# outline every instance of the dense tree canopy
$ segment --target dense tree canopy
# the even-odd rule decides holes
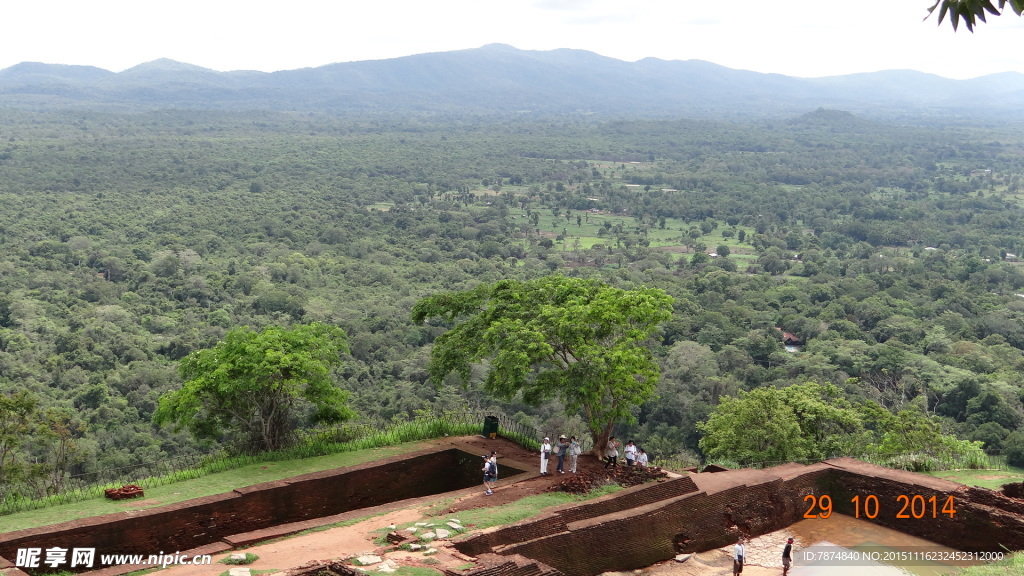
[[[583,412],[567,416],[564,401],[552,397],[535,405],[489,392],[478,377],[463,388],[428,386],[431,343],[448,329],[446,322],[413,323],[408,312],[423,297],[508,280],[527,282],[556,273],[626,289],[657,288],[674,298],[672,315],[647,344],[662,373],[652,395],[633,412],[636,424],[617,423],[614,435],[632,438],[660,457],[702,458],[696,422],[706,420],[721,398],[751,390],[812,382],[837,384],[851,406],[872,404],[893,415],[914,408],[948,435],[984,442],[988,451],[1015,445],[1024,417],[1024,211],[1021,207],[1024,144],[1017,124],[988,125],[947,116],[892,122],[883,116],[827,110],[757,122],[495,118],[463,123],[434,118],[345,118],[252,112],[30,112],[4,108],[0,118],[0,394],[24,391],[36,403],[28,433],[13,450],[18,462],[48,462],[63,437],[77,444],[65,463],[68,476],[210,450],[191,435],[151,424],[162,394],[181,388],[178,361],[220,343],[234,326],[288,326],[318,322],[344,328],[351,353],[331,376],[360,416],[405,419],[421,410],[477,407],[505,413],[546,432],[585,431]],[[47,492],[42,478],[24,493]],[[708,256],[721,245],[730,250],[727,258]],[[79,419],[64,427],[60,413]]]
[[[181,361],[180,371],[184,382],[182,389],[164,394],[154,415],[155,423],[187,428],[199,437],[216,438],[232,432],[239,433],[244,441],[259,442],[267,451],[280,447],[297,424],[303,401],[313,407],[309,419],[315,422],[338,422],[354,415],[346,404],[347,394],[335,385],[331,377],[331,369],[340,364],[340,354],[348,351],[344,332],[339,328],[317,323],[287,329],[271,326],[257,332],[244,328],[230,330],[222,341],[212,348],[194,352]]]
[[[429,370],[435,383],[454,371],[468,381],[472,364],[486,359],[490,367],[485,382],[486,389],[509,400],[520,392],[526,402],[535,404],[549,398],[557,398],[570,415],[581,410],[597,446],[603,446],[616,423],[631,421],[633,409],[652,395],[659,376],[658,366],[644,342],[671,314],[672,298],[659,289],[638,288],[631,290],[618,289],[599,282],[555,276],[528,281],[505,280],[468,291],[430,296],[419,301],[412,311],[415,323],[434,318],[459,322],[435,341]]]

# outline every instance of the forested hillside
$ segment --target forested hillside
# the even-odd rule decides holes
[[[176,361],[218,342],[230,327],[320,322],[344,328],[351,353],[334,377],[350,394],[352,408],[363,417],[404,418],[426,408],[493,407],[550,430],[583,431],[580,418],[566,420],[558,404],[497,403],[474,381],[467,390],[427,385],[430,344],[447,325],[412,323],[411,307],[424,296],[506,278],[529,279],[555,273],[599,279],[619,288],[658,287],[673,297],[675,309],[653,346],[663,369],[657,397],[640,408],[637,425],[620,430],[660,457],[698,453],[699,429],[721,397],[745,390],[813,381],[834,383],[848,402],[872,401],[893,414],[904,411],[936,418],[946,432],[998,449],[1023,424],[1024,360],[1024,222],[1021,202],[1024,149],[1019,127],[935,130],[873,123],[843,112],[819,110],[784,122],[732,124],[703,121],[448,121],[422,117],[366,120],[290,113],[164,112],[117,114],[72,111],[40,113],[7,109],[0,112],[0,405],[0,470],[9,482],[26,476],[43,493],[61,476],[205,449],[188,435],[156,427],[151,420],[160,395],[181,386]]]

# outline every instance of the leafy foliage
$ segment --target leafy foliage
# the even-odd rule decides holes
[[[937,0],[928,10],[929,17],[937,9],[939,10],[938,21],[940,25],[948,13],[951,25],[956,30],[960,21],[972,32],[978,21],[986,22],[986,14],[1000,16],[1008,5],[1013,13],[1019,16],[1024,12],[1024,0],[997,0],[998,8],[989,0]]]
[[[468,291],[422,298],[412,310],[415,323],[436,317],[449,321],[463,320],[435,341],[429,370],[433,380],[440,383],[447,374],[457,372],[465,382],[471,376],[471,364],[487,359],[490,366],[485,382],[485,389],[509,400],[521,392],[525,401],[534,404],[549,398],[559,398],[568,414],[582,411],[597,446],[603,446],[615,423],[632,419],[632,409],[651,396],[659,376],[658,366],[648,349],[641,345],[659,325],[670,317],[672,298],[659,289],[622,290],[594,281],[552,276],[530,281],[505,280]]]
[[[707,421],[697,426],[705,434],[700,443],[701,449],[711,459],[729,459],[742,463],[818,459],[836,455],[878,456],[891,465],[919,470],[934,469],[932,465],[918,461],[900,461],[901,457],[937,460],[953,454],[968,455],[980,449],[980,443],[958,440],[942,433],[938,421],[910,408],[894,415],[870,402],[855,406],[845,401],[838,386],[807,383],[778,388],[765,387],[722,399]]]
[[[346,405],[347,394],[335,386],[330,377],[330,369],[340,364],[340,353],[347,352],[346,336],[340,328],[315,323],[288,329],[270,326],[257,333],[245,328],[233,329],[213,348],[192,353],[181,362],[180,372],[185,381],[181,389],[164,395],[154,416],[155,423],[186,427],[200,437],[215,438],[228,431],[237,431],[248,441],[260,441],[267,451],[279,448],[295,427],[302,400],[315,407],[310,419],[316,422],[337,422],[351,417],[353,413]]]
[[[408,311],[423,297],[508,280],[527,282],[556,273],[626,289],[657,288],[674,298],[674,312],[646,345],[661,368],[654,394],[631,412],[637,423],[616,422],[615,433],[667,457],[699,454],[698,421],[706,420],[721,398],[769,386],[833,382],[854,407],[870,403],[893,415],[909,409],[938,418],[943,434],[991,441],[1022,426],[1024,373],[1024,212],[1021,208],[1024,147],[1018,125],[967,124],[949,116],[893,126],[846,113],[819,110],[792,120],[752,124],[681,120],[593,122],[585,119],[493,118],[461,123],[436,118],[336,117],[251,112],[32,112],[4,108],[0,118],[0,393],[28,392],[36,403],[32,425],[15,450],[18,463],[47,462],[47,471],[12,489],[36,498],[50,493],[58,436],[42,428],[47,413],[76,415],[64,428],[75,445],[62,470],[68,478],[206,451],[191,435],[151,424],[161,396],[182,386],[177,363],[194,352],[214,347],[233,326],[289,326],[319,322],[344,329],[351,355],[330,375],[356,413],[381,420],[405,420],[426,409],[487,409],[557,434],[581,420],[556,397],[532,405],[488,392],[476,377],[465,388],[428,386],[431,345],[447,328],[444,322],[413,324]],[[787,352],[775,328],[797,335],[804,344]],[[727,245],[729,258],[708,259],[707,250]],[[296,426],[312,423],[306,409],[298,411]]]

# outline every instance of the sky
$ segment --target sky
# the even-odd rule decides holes
[[[1024,19],[1009,13],[978,26],[973,34],[962,27],[955,34],[947,21],[938,27],[935,17],[923,21],[933,0],[879,0],[860,2],[829,0],[730,0],[440,0],[244,0],[33,0],[7,3],[0,18],[0,70],[20,62],[89,65],[117,72],[162,57],[221,71],[246,70],[271,71],[319,66],[337,62],[394,58],[414,54],[476,48],[491,43],[508,44],[523,50],[581,49],[629,62],[651,57],[667,60],[704,60],[732,68],[801,77],[817,77],[895,69],[911,69],[961,80],[1009,70],[1024,73]]]

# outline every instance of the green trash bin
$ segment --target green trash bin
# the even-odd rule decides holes
[[[487,416],[484,418],[483,429],[483,437],[494,439],[497,435],[499,424],[499,419],[495,416]]]

